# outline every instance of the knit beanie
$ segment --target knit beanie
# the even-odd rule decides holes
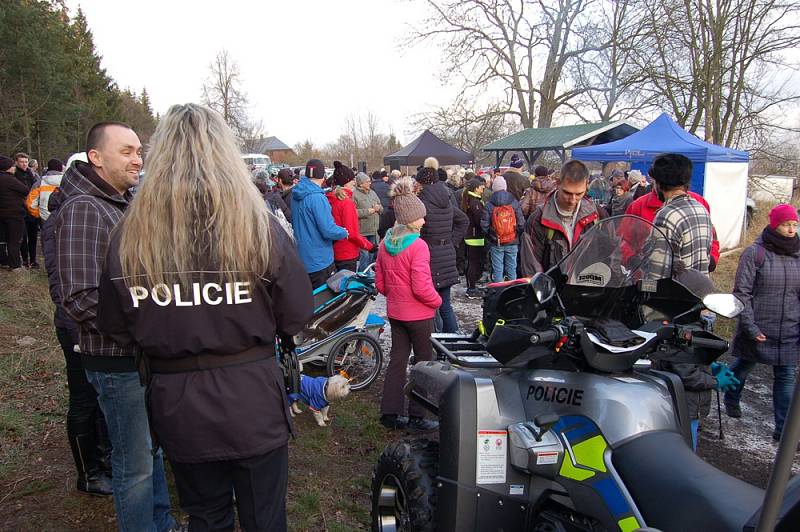
[[[426,217],[426,207],[414,192],[414,180],[409,177],[397,179],[391,187],[389,192],[394,210],[397,223],[404,225]]]
[[[425,160],[422,168],[417,172],[416,180],[423,185],[429,185],[435,183],[439,178],[438,169],[439,171],[439,164],[437,159],[433,157],[427,157]],[[445,178],[446,180],[446,173]]]
[[[338,186],[343,186],[356,178],[351,168],[343,164],[339,161],[333,161],[334,169],[332,176],[331,176],[334,183]]]
[[[311,159],[306,163],[305,174],[307,178],[312,179],[326,179],[325,168],[324,164],[321,160],[317,159]]]
[[[4,156],[0,156],[0,171],[6,172],[7,171],[15,164],[13,160],[11,158]]]
[[[505,179],[501,176],[497,176],[493,181],[492,186],[492,192],[503,191],[507,191],[507,184]]]
[[[769,212],[769,224],[772,229],[776,229],[780,225],[788,221],[798,221],[798,212],[792,205],[786,204],[778,204]]]
[[[524,164],[524,163],[517,154],[513,154],[511,158],[510,166],[514,168],[522,168]]]

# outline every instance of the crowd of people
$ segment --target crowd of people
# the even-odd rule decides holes
[[[627,213],[649,220],[662,232],[676,262],[707,275],[719,262],[719,249],[706,200],[689,190],[693,164],[681,154],[657,156],[648,172],[614,170],[607,176],[593,175],[581,161],[566,161],[558,171],[540,165],[526,172],[524,161],[515,154],[505,172],[493,169],[479,175],[463,168],[445,169],[431,156],[410,176],[380,170],[368,175],[335,161],[329,177],[322,160],[309,159],[301,176],[286,169],[253,176],[242,162],[233,134],[219,115],[200,104],[173,106],[161,119],[149,147],[146,179],[140,182],[143,146],[130,126],[117,122],[98,123],[88,133],[84,152],[67,162],[51,159],[42,177],[25,153],[0,160],[0,263],[15,272],[38,267],[36,241],[41,227],[44,259],[56,312],[54,324],[66,360],[69,397],[67,432],[78,475],[78,490],[113,497],[120,531],[181,530],[171,514],[163,457],[170,461],[181,506],[189,515],[189,530],[228,530],[234,526],[234,503],[245,530],[286,530],[287,445],[292,429],[282,375],[275,358],[275,338],[294,337],[313,314],[312,291],[339,270],[363,271],[373,264],[377,289],[384,295],[391,329],[391,349],[380,405],[380,422],[389,429],[428,432],[438,428],[416,404],[405,405],[403,390],[409,356],[421,361],[432,359],[431,333],[461,330],[452,303],[453,288],[465,277],[467,298],[482,298],[482,284],[527,277],[556,265],[601,218]],[[780,436],[795,378],[800,332],[800,241],[797,237],[797,211],[789,205],[776,206],[760,239],[742,254],[734,290],[745,305],[733,343],[734,367],[679,364],[666,368],[680,376],[688,393],[694,433],[709,407],[711,389],[723,389],[728,415],[741,417],[740,398],[745,379],[757,362],[774,366],[775,438]]]

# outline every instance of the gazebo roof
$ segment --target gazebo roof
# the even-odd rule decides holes
[[[570,148],[576,145],[581,145],[603,134],[603,143],[621,139],[639,130],[625,120],[620,121],[595,123],[546,128],[531,128],[523,130],[493,142],[483,147],[484,151],[544,150],[561,150]]]

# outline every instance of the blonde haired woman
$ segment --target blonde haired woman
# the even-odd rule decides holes
[[[288,470],[287,446],[290,424],[282,375],[274,355],[275,335],[295,335],[312,315],[311,287],[299,257],[287,234],[269,213],[242,160],[232,132],[216,112],[195,104],[173,106],[161,120],[153,136],[146,166],[147,177],[111,240],[101,287],[100,327],[122,345],[135,344],[141,349],[140,374],[146,384],[151,427],[171,463],[182,508],[190,515],[189,530],[234,529],[233,494],[234,490],[241,527],[247,530],[286,530],[285,501]]]

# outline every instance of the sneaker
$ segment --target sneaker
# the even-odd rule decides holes
[[[469,299],[479,299],[482,297],[480,291],[476,288],[468,288],[465,292],[465,296]]]
[[[737,403],[731,403],[725,402],[725,407],[726,413],[729,417],[734,418],[742,418],[742,413],[740,405]]]
[[[408,424],[408,420],[403,416],[391,415],[381,415],[380,421],[381,425],[390,430],[401,430],[406,428]]]
[[[406,429],[408,432],[419,433],[424,433],[437,431],[439,428],[439,422],[418,417],[409,417]]]
[[[35,269],[39,269],[40,267],[39,263],[35,262],[30,265],[30,268]]]

